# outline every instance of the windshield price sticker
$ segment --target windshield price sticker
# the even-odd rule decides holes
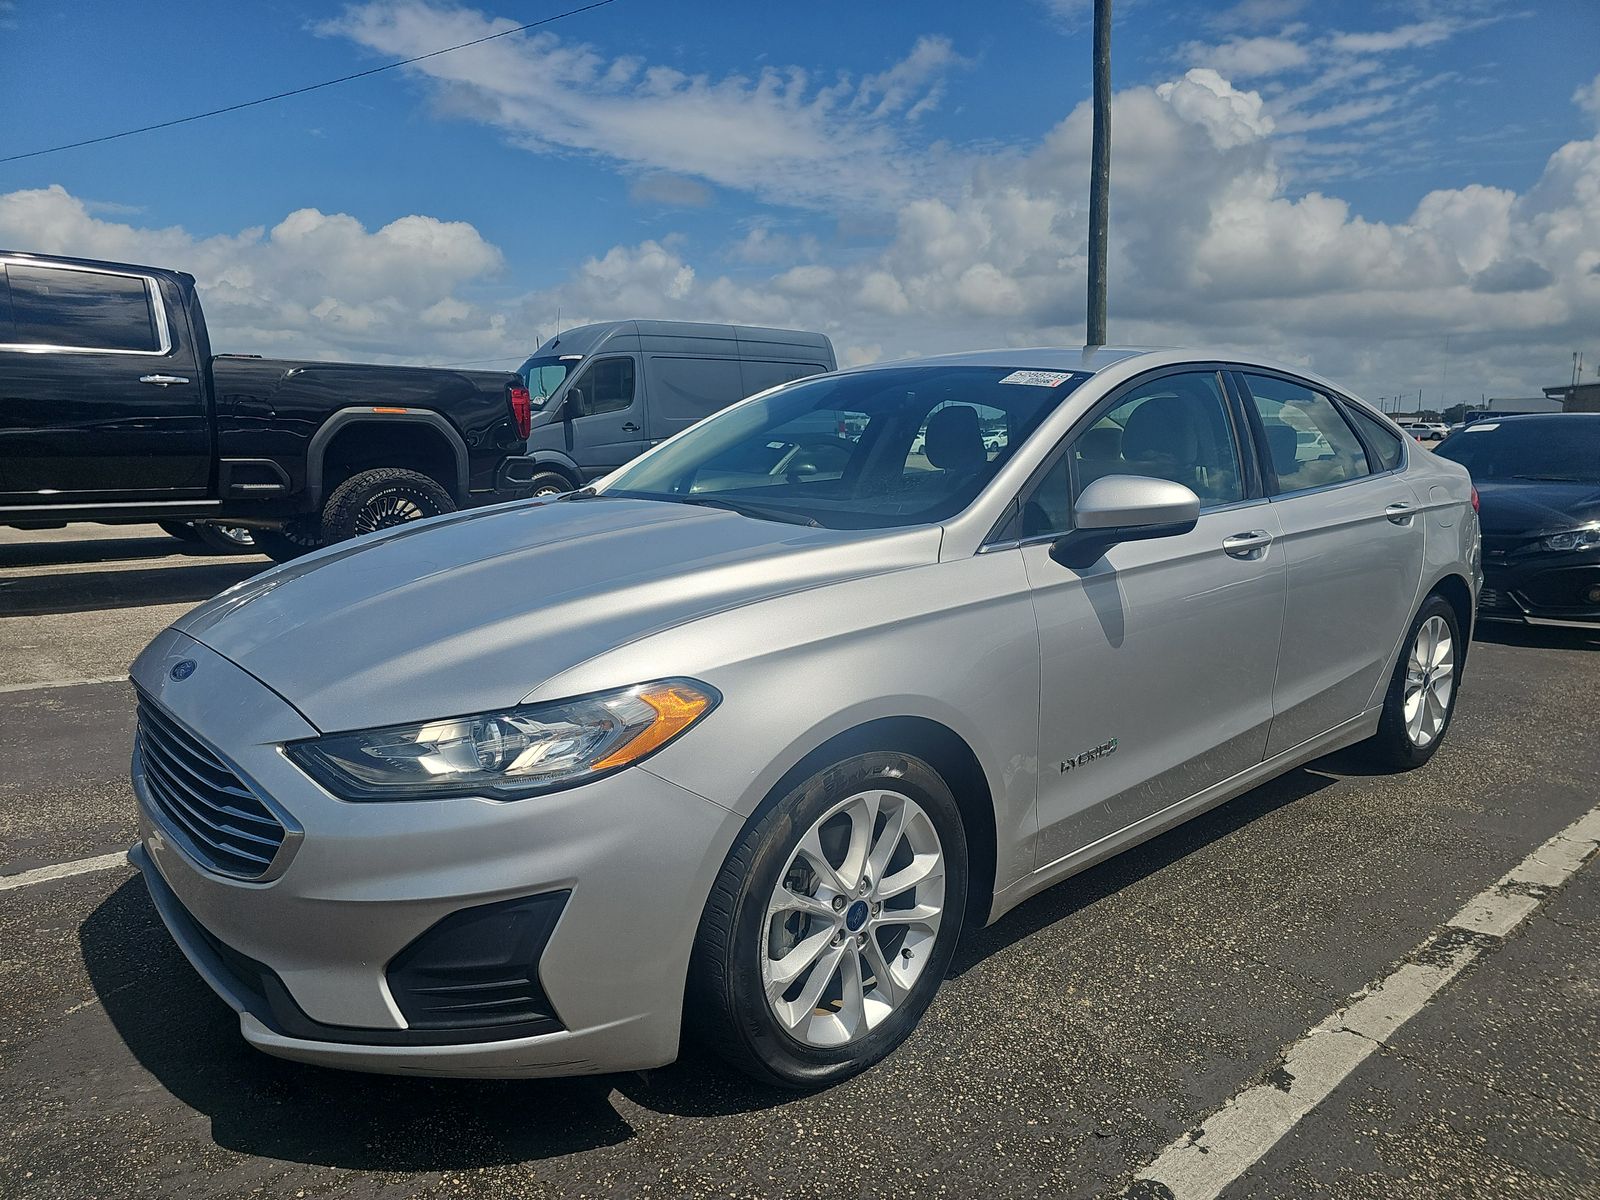
[[[1017,370],[1000,379],[998,383],[1007,384],[1046,387],[1057,387],[1069,381],[1073,373],[1037,370]]]

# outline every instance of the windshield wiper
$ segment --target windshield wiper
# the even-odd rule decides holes
[[[589,486],[579,489],[564,494],[559,497],[560,500],[567,501],[582,499],[593,498],[602,495],[594,487]]]
[[[793,511],[730,500],[721,497],[701,494],[678,497],[683,503],[722,508],[746,516],[758,519],[765,519],[820,528],[821,523],[808,515]]]

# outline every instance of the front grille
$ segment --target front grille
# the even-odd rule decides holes
[[[201,864],[220,874],[242,879],[258,879],[268,870],[284,840],[286,828],[223,761],[142,695],[138,707],[138,736],[149,798],[171,829],[180,835],[185,847]]]

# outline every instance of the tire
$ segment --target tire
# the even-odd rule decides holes
[[[197,528],[189,522],[169,521],[171,522],[158,522],[159,526],[164,532],[181,541],[192,543],[200,541],[201,536]]]
[[[258,550],[279,563],[289,562],[320,547],[319,526],[308,518],[298,518],[287,523],[279,530],[258,529],[251,533]]]
[[[332,493],[324,506],[321,525],[323,544],[331,544],[398,525],[453,511],[456,507],[449,493],[433,480],[416,472],[398,468],[379,468],[361,472],[342,482]]]
[[[1459,691],[1460,671],[1464,648],[1456,611],[1448,601],[1436,594],[1427,599],[1410,626],[1386,694],[1378,731],[1365,745],[1374,763],[1399,772],[1425,765],[1437,751],[1449,729]],[[1449,641],[1441,646],[1435,637],[1442,629]],[[1417,706],[1408,712],[1408,699],[1417,698]]]
[[[253,530],[242,527],[207,522],[195,524],[194,528],[199,540],[211,549],[230,554],[253,554],[261,552],[255,543]]]
[[[967,844],[961,815],[949,788],[927,763],[900,753],[875,752],[854,756],[807,779],[752,823],[733,846],[707,900],[691,958],[686,1014],[689,1032],[731,1064],[765,1083],[804,1091],[831,1086],[883,1060],[912,1032],[949,968],[967,900]],[[861,857],[847,839],[852,829],[865,828],[886,837],[897,812],[905,819],[884,869],[853,890],[848,886],[852,863]],[[938,847],[943,876],[931,873],[909,891],[878,900],[878,884],[909,878],[901,873],[926,861],[929,844]],[[809,840],[827,861],[828,875],[844,886],[842,907],[801,842]],[[924,914],[933,907],[937,922],[895,922],[894,910]],[[790,954],[806,961],[806,945],[820,946],[809,966],[784,966]],[[880,969],[894,982],[887,990],[878,983]],[[768,1001],[767,982],[772,981],[778,998]],[[846,992],[851,977],[862,985]]]
[[[528,495],[535,498],[541,498],[573,491],[573,483],[563,475],[553,471],[544,471],[535,474],[529,482]]]

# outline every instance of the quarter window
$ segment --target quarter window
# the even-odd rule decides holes
[[[1241,465],[1219,380],[1215,372],[1194,372],[1161,377],[1135,387],[1075,437],[1053,467],[1037,484],[1022,508],[1022,537],[1066,533],[1071,527],[1071,504],[1090,482],[1108,475],[1129,475],[1170,480],[1190,487],[1208,508],[1245,499]]]
[[[46,268],[13,263],[5,266],[17,343],[88,349],[152,352],[160,350],[156,317],[145,278],[97,272]]]
[[[1401,438],[1385,425],[1356,406],[1346,403],[1346,410],[1357,427],[1364,435],[1376,461],[1371,464],[1375,472],[1395,470],[1400,466],[1403,456],[1403,444]]]
[[[632,406],[635,389],[635,372],[633,360],[628,357],[615,357],[596,360],[570,389],[576,398],[574,417],[588,416],[627,409]]]
[[[1362,444],[1328,397],[1308,387],[1277,378],[1246,373],[1244,377],[1263,428],[1267,458],[1277,478],[1276,493],[1283,494],[1347,481],[1371,474]]]

